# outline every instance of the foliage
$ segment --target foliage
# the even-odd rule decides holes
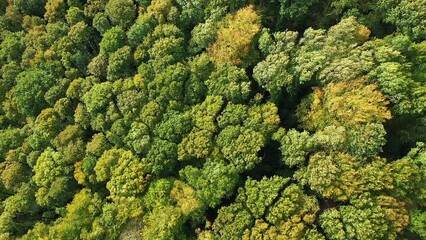
[[[259,25],[260,18],[253,9],[253,6],[249,6],[238,11],[233,15],[228,15],[217,31],[217,37],[216,41],[209,49],[213,59],[216,64],[227,64],[247,66],[250,62],[254,60],[252,55],[253,47],[253,39],[260,29],[260,23]]]
[[[426,21],[425,0],[333,0],[327,1],[247,0],[0,0],[0,239],[241,239],[314,240],[337,239],[422,239],[426,238],[426,113]]]

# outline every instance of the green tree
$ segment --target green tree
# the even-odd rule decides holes
[[[195,188],[198,196],[202,199],[204,203],[210,207],[214,207],[218,206],[222,199],[230,196],[240,180],[238,174],[235,168],[227,164],[223,161],[213,161],[213,159],[209,159],[204,165],[202,169],[197,168],[190,166],[185,167],[184,169],[180,170],[179,175],[190,185]]]
[[[106,186],[110,193],[109,197],[114,201],[118,200],[121,198],[131,197],[135,197],[139,195],[143,192],[149,181],[150,177],[147,164],[145,163],[146,159],[140,159],[132,154],[130,151],[124,151],[121,155],[117,161],[116,165],[111,166],[110,170],[111,172],[111,177]]]
[[[83,21],[85,20],[84,15],[84,11],[77,7],[72,7],[70,8],[69,8],[65,17],[68,24],[71,26],[81,21]]]
[[[65,0],[48,0],[45,6],[46,11],[45,12],[44,16],[48,21],[48,22],[52,23],[63,20],[65,16],[67,7],[67,4]]]
[[[129,46],[125,46],[110,54],[109,60],[109,64],[107,68],[107,78],[109,81],[113,81],[122,78],[128,77],[132,74],[132,70],[133,58],[131,54],[131,50]]]
[[[409,221],[408,213],[397,199],[384,195],[375,197],[366,194],[351,201],[351,205],[347,205],[336,208],[331,208],[325,211],[320,217],[320,223],[325,232],[326,236],[330,239],[340,239],[344,238],[363,239],[379,239],[383,238],[394,239],[403,226],[408,225]]]
[[[16,79],[16,103],[18,108],[21,113],[25,115],[32,116],[37,115],[43,108],[47,107],[47,103],[44,98],[44,94],[50,87],[54,85],[54,77],[47,72],[43,70],[37,69],[30,69],[19,74]]]
[[[73,167],[64,163],[61,154],[55,151],[51,148],[47,148],[40,156],[37,160],[36,164],[34,167],[34,173],[33,180],[39,188],[35,194],[37,202],[39,205],[50,208],[63,207],[72,197],[76,189],[76,184],[72,176]]]
[[[124,29],[128,28],[132,23],[134,20],[136,16],[136,7],[133,2],[132,0],[111,0],[106,4],[105,8],[105,12],[106,14],[114,25],[118,25]]]
[[[103,36],[102,40],[99,44],[101,54],[110,54],[114,52],[120,48],[124,46],[124,41],[126,36],[125,33],[122,28],[118,26],[114,26],[105,32]]]
[[[260,85],[268,91],[271,95],[271,100],[277,103],[279,102],[284,88],[290,89],[292,86],[294,80],[292,74],[288,71],[289,65],[289,58],[287,54],[283,53],[274,54],[268,55],[266,59],[256,65],[253,71],[253,76]]]
[[[80,238],[83,232],[90,230],[92,226],[92,223],[95,217],[100,214],[100,211],[103,203],[102,199],[100,195],[96,193],[92,193],[89,189],[83,189],[74,195],[74,197],[71,202],[71,203],[66,206],[66,215],[60,218],[55,221],[53,226],[49,230],[49,238],[72,239]]]
[[[44,7],[47,1],[48,0],[32,0],[28,1],[22,0],[15,0],[14,3],[19,9],[23,14],[30,15],[43,16],[43,15],[45,11]]]
[[[262,158],[258,156],[258,152],[264,147],[265,141],[264,137],[261,133],[254,131],[250,129],[245,129],[241,127],[229,126],[221,131],[218,135],[216,142],[217,146],[221,149],[221,151],[224,155],[224,157],[230,161],[234,165],[238,171],[250,170],[262,160]]]
[[[165,140],[155,139],[151,147],[146,156],[147,163],[153,174],[160,176],[167,176],[171,174],[176,171],[176,168],[178,164],[177,144]]]
[[[240,102],[244,102],[248,97],[250,93],[250,82],[244,70],[240,68],[230,65],[220,65],[212,72],[209,78],[205,81],[208,91],[209,95],[223,96],[224,99],[230,101],[239,103]]]

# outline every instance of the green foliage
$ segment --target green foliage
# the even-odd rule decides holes
[[[114,25],[118,25],[124,29],[128,28],[132,23],[135,18],[136,14],[136,6],[134,5],[132,0],[111,0],[106,4],[105,8],[105,12],[106,14]]]
[[[140,159],[132,154],[130,151],[122,152],[116,164],[110,166],[110,170],[111,174],[110,179],[107,183],[107,189],[111,192],[109,197],[113,200],[117,200],[124,197],[132,197],[137,196],[142,193],[150,177],[146,164],[143,159]]]
[[[113,81],[118,79],[121,78],[129,77],[132,72],[132,67],[133,59],[131,55],[131,51],[130,47],[126,46],[124,47],[119,49],[110,55],[109,59],[109,63],[110,63],[107,68],[107,78],[109,81]]]
[[[289,57],[284,53],[270,54],[266,59],[258,64],[254,69],[253,76],[260,85],[271,93],[271,98],[274,102],[278,102],[281,96],[281,92],[284,87],[290,88],[293,82],[293,77],[287,70],[289,62]]]
[[[217,67],[217,69],[211,73],[210,77],[205,81],[208,91],[206,92],[210,95],[222,96],[226,100],[234,102],[244,102],[248,97],[250,93],[250,83],[248,78],[244,70],[240,68],[230,65],[222,65]]]
[[[426,222],[426,216],[424,212],[420,211],[416,211],[412,214],[410,214],[411,222],[410,230],[418,234],[420,237],[425,238],[426,236],[425,226]]]
[[[22,54],[25,49],[24,39],[24,35],[23,32],[17,32],[15,33],[9,33],[5,35],[7,36],[3,36],[2,42],[0,45],[0,60],[1,58],[3,63],[3,61],[8,63],[14,61],[18,61],[19,63]]]
[[[283,160],[286,165],[291,166],[300,165],[304,165],[306,158],[315,148],[316,144],[306,131],[302,132],[299,132],[293,129],[292,129],[287,132],[286,133],[284,129],[280,129],[277,133],[274,134],[274,139],[280,142],[281,146],[280,148],[282,155]]]
[[[234,126],[229,126],[221,131],[218,136],[216,142],[221,151],[224,155],[224,157],[230,161],[235,166],[238,171],[250,170],[263,159],[257,155],[265,143],[264,136],[260,133],[252,130]]]
[[[55,222],[53,227],[49,231],[49,238],[69,239],[73,239],[80,238],[81,234],[86,231],[90,229],[95,216],[100,214],[100,210],[102,205],[102,201],[101,197],[97,194],[92,192],[88,189],[84,189],[77,193],[76,193],[71,203],[66,206],[67,213],[64,217],[60,218]]]
[[[395,239],[396,234],[401,230],[392,225],[392,219],[397,218],[402,227],[408,225],[408,214],[405,210],[399,212],[398,208],[399,202],[393,198],[388,196],[384,196],[372,197],[368,195],[365,195],[351,201],[351,205],[342,206],[339,208],[332,208],[325,211],[320,218],[320,223],[326,231],[326,234],[329,239],[356,238],[357,239],[380,239],[384,238],[391,239]]]
[[[245,184],[244,190],[239,192],[237,201],[245,202],[247,207],[255,218],[260,218],[264,216],[266,212],[266,208],[272,204],[275,199],[279,196],[280,190],[284,188],[287,183],[289,179],[282,178],[277,176],[273,176],[275,177],[269,179],[265,177],[260,181],[248,179]]]
[[[154,21],[152,17],[148,16],[143,16],[138,18],[135,22],[129,29],[127,33],[127,38],[128,36],[129,43],[132,47],[136,47],[140,44],[143,43],[145,37],[148,36],[149,32],[153,29],[154,25]]]
[[[47,72],[43,70],[37,69],[30,69],[19,74],[16,78],[16,103],[18,108],[21,113],[25,115],[32,116],[37,115],[43,108],[47,107],[47,103],[44,97],[45,92],[53,85],[55,80],[52,75]]]
[[[177,144],[164,140],[155,140],[147,154],[147,163],[153,174],[163,176],[167,176],[174,172],[177,166],[177,158],[178,160],[177,152],[177,148],[178,150]]]
[[[346,200],[351,196],[356,196],[366,191],[383,190],[387,188],[392,188],[392,178],[390,178],[384,168],[385,164],[384,159],[375,159],[369,164],[343,153],[333,154],[335,153],[327,154],[320,152],[311,156],[309,160],[309,165],[305,168],[301,168],[296,174],[296,178],[300,180],[303,184],[309,184],[310,188],[316,191],[323,196],[327,198],[333,198],[339,200]]]
[[[15,6],[17,6],[20,11],[24,14],[32,15],[43,16],[45,10],[44,7],[47,1],[45,0],[29,0],[31,1],[23,0],[16,0],[13,2]]]
[[[228,197],[231,195],[239,180],[239,177],[234,167],[226,165],[223,161],[214,162],[209,160],[203,167],[204,168],[200,169],[189,166],[181,170],[179,173],[181,177],[197,190],[197,194],[208,206],[212,207],[216,207],[224,197]]]
[[[386,21],[390,22],[396,25],[399,30],[403,33],[411,37],[415,40],[426,40],[426,31],[420,26],[424,25],[425,13],[424,11],[416,11],[417,9],[421,9],[426,7],[426,2],[421,0],[421,1],[412,2],[412,1],[403,0],[394,8],[390,10],[386,18]]]
[[[104,33],[111,28],[110,23],[105,15],[105,14],[100,12],[95,15],[93,19],[93,26],[100,34],[104,34]]]
[[[217,234],[220,238],[233,240],[236,239],[240,239],[245,229],[250,227],[253,223],[252,215],[247,211],[241,203],[234,203],[228,206],[224,207],[218,210],[218,215],[213,225],[213,228]]]
[[[60,21],[64,19],[66,13],[67,5],[66,1],[64,0],[48,0],[45,6],[46,11],[44,15],[48,22],[52,23]]]
[[[125,37],[125,33],[120,26],[115,26],[106,31],[103,36],[102,40],[99,44],[101,54],[110,54],[114,52],[123,46]]]
[[[329,1],[247,0],[0,0],[0,239],[241,239],[314,240],[337,239],[425,239],[426,175],[426,85],[425,0],[333,0]]]
[[[77,7],[72,7],[70,8],[69,8],[65,17],[66,17],[66,19],[67,23],[71,26],[81,21],[83,21],[85,20],[84,15],[84,11]]]
[[[103,83],[95,84],[91,89],[82,96],[82,98],[87,108],[88,112],[93,114],[100,113],[106,111],[108,104],[112,97],[112,84],[109,82],[105,82]]]
[[[33,179],[38,188],[37,192],[35,194],[37,202],[39,205],[47,207],[63,207],[73,195],[75,190],[75,183],[72,177],[72,172],[73,168],[65,162],[63,161],[63,157],[60,153],[56,152],[51,148],[47,148],[39,157],[34,168],[34,174]]]

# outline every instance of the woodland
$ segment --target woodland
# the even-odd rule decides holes
[[[0,239],[44,240],[105,239],[186,240],[407,240],[426,239],[426,0],[0,0]]]

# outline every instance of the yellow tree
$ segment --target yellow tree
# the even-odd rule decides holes
[[[249,6],[241,9],[234,14],[227,15],[219,28],[217,32],[217,38],[216,42],[212,44],[209,50],[213,60],[217,64],[229,64],[245,66],[250,64],[250,61],[253,61],[253,43],[254,38],[261,29],[260,21],[260,17],[254,10],[253,6]]]

